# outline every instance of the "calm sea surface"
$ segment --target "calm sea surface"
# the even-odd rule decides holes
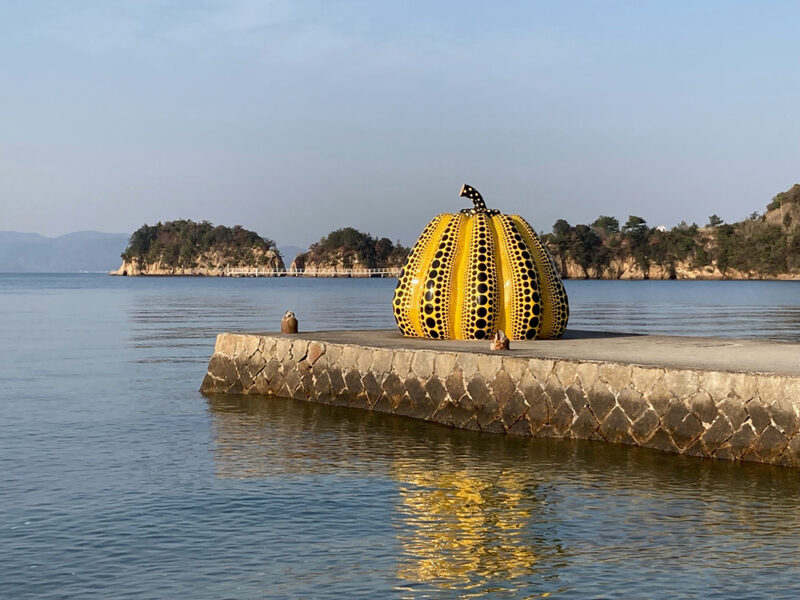
[[[286,308],[296,311],[303,329],[394,327],[389,306],[395,280],[116,278],[99,275],[0,275],[0,598],[470,598],[597,597],[796,598],[800,593],[800,472],[761,465],[712,462],[590,442],[557,442],[475,434],[356,410],[280,400],[225,396],[207,400],[197,392],[219,330],[274,330]],[[571,327],[693,335],[754,336],[800,341],[800,282],[567,282],[572,308]]]

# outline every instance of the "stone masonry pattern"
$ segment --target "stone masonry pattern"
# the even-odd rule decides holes
[[[700,457],[759,462],[787,466],[800,466],[800,377],[649,367],[617,363],[524,358],[491,354],[382,348],[274,336],[220,333],[200,391],[204,393],[262,394],[391,413],[468,430],[515,435],[593,440],[637,446]]]

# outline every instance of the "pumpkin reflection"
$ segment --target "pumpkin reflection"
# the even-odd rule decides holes
[[[540,484],[541,473],[507,461],[503,447],[507,442],[518,446],[520,441],[462,435],[444,428],[425,428],[423,437],[412,422],[384,415],[254,397],[215,396],[208,399],[211,411],[217,476],[250,479],[285,474],[305,475],[335,473],[341,478],[355,475],[395,479],[398,489],[393,520],[401,550],[397,559],[397,576],[410,585],[423,582],[438,588],[458,588],[505,583],[533,573],[538,562],[561,552],[551,528],[553,521]]]
[[[532,538],[529,528],[541,515],[543,505],[532,483],[520,477],[520,473],[505,471],[490,475],[481,467],[452,470],[416,458],[396,461],[395,476],[401,481],[399,514],[401,531],[398,536],[404,551],[397,574],[408,582],[428,582],[446,588],[489,580],[509,581],[533,572],[541,551],[531,544]]]
[[[656,545],[652,540],[683,535],[684,522],[702,525],[706,543],[729,549],[744,547],[756,540],[775,539],[800,523],[800,480],[793,469],[720,461],[704,461],[618,446],[577,441],[569,442],[476,435],[418,423],[388,415],[277,399],[221,395],[208,398],[214,461],[217,477],[248,479],[294,474],[307,478],[334,473],[336,484],[345,488],[353,475],[364,481],[394,482],[385,497],[374,496],[376,501],[392,507],[391,522],[399,548],[389,547],[382,558],[399,581],[398,588],[421,598],[429,588],[457,590],[459,597],[471,595],[497,597],[499,588],[517,596],[532,587],[556,585],[563,570],[597,559],[622,561],[639,551],[656,560],[669,560],[674,544]],[[387,541],[381,536],[368,540],[372,549]],[[606,533],[613,535],[612,544],[602,542]]]

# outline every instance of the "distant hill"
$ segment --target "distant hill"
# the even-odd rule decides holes
[[[36,234],[7,231],[0,231],[0,272],[9,273],[82,272],[106,272],[118,265],[120,253],[125,249],[129,238],[128,234],[119,234],[88,231],[75,232],[53,238],[43,236]]]

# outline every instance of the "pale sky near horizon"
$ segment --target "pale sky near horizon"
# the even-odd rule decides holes
[[[82,229],[130,233],[142,224],[181,218],[242,225],[284,244],[306,245],[333,229],[348,225],[410,244],[433,215],[467,206],[457,193],[464,182],[481,190],[489,206],[524,215],[537,229],[549,231],[556,218],[587,224],[601,214],[642,216],[652,225],[673,225],[683,219],[704,224],[713,212],[732,222],[763,208],[773,195],[800,181],[800,5],[796,2],[679,1],[509,2],[249,1],[0,1],[0,229],[55,235]]]

